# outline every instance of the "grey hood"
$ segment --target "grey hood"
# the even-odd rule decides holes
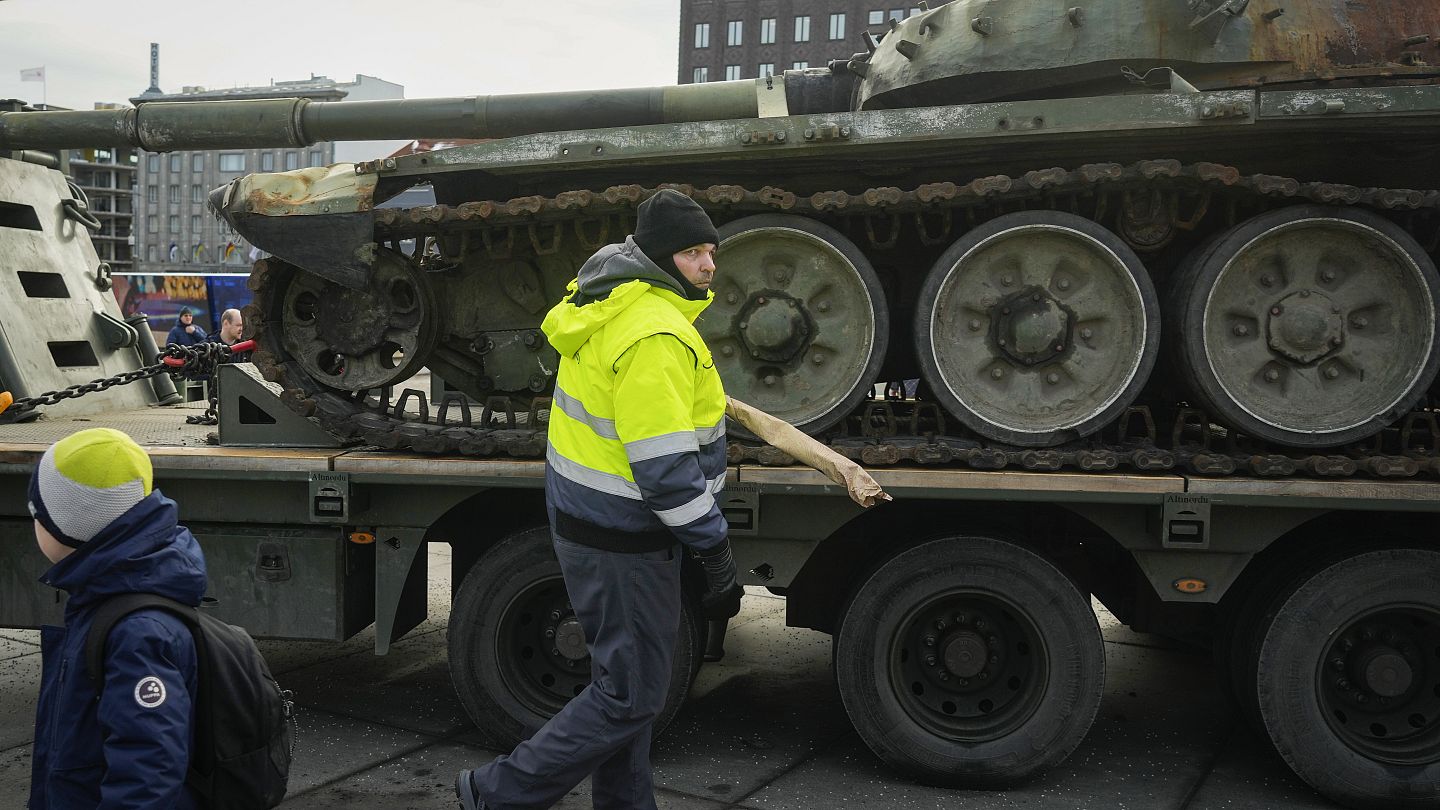
[[[585,262],[578,274],[578,292],[572,303],[578,306],[606,298],[617,287],[626,282],[637,279],[645,281],[653,286],[668,290],[684,298],[686,294],[677,281],[653,262],[636,244],[632,235],[622,244],[611,244],[601,249]]]

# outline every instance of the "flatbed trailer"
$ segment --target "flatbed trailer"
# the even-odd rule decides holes
[[[742,582],[787,596],[787,624],[834,633],[836,681],[856,729],[879,756],[901,769],[970,785],[1010,782],[1058,761],[1082,740],[1098,706],[1104,675],[1103,650],[1089,598],[1095,597],[1131,627],[1211,646],[1224,692],[1307,782],[1355,806],[1436,796],[1440,723],[1440,481],[1207,478],[1177,473],[1074,473],[893,467],[871,471],[895,501],[864,512],[824,476],[808,468],[732,465],[719,500],[728,518]],[[75,430],[101,423],[128,431],[151,453],[157,486],[175,501],[207,553],[214,612],[262,637],[340,641],[374,623],[377,655],[426,618],[426,543],[451,544],[455,587],[449,637],[453,682],[467,710],[498,747],[515,742],[590,680],[588,658],[549,546],[543,497],[544,461],[416,455],[359,447],[239,447],[214,445],[213,427],[183,424],[195,404],[0,425],[0,626],[31,627],[56,620],[63,605],[36,579],[47,565],[36,549],[25,500],[25,483],[46,445]],[[689,570],[668,722],[706,654],[719,655],[722,630],[700,620]],[[225,367],[220,387],[243,371]]]

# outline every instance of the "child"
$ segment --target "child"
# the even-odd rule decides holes
[[[123,432],[98,427],[78,432],[48,448],[30,481],[29,498],[39,548],[53,564],[40,581],[69,593],[62,627],[42,627],[42,681],[37,711],[29,809],[40,810],[195,808],[195,798],[185,784],[193,740],[193,700],[197,685],[197,660],[192,633],[181,620],[158,609],[141,609],[120,620],[110,633],[104,659],[104,687],[99,696],[85,669],[84,644],[96,608],[112,595],[137,592],[156,594],[197,606],[207,586],[202,552],[191,532],[177,523],[176,504],[152,487],[152,466],[146,453]]]

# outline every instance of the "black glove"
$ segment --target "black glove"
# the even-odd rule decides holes
[[[705,573],[707,589],[701,600],[702,610],[706,619],[728,619],[738,614],[744,589],[736,582],[736,568],[727,538],[712,548],[694,551],[694,555]]]

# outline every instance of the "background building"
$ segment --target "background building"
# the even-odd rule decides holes
[[[845,59],[864,50],[862,35],[867,30],[879,34],[888,28],[888,18],[900,19],[920,12],[919,5],[882,4],[875,0],[681,0],[678,82],[682,84],[753,78],[808,67],[824,67],[830,60]],[[930,7],[942,5],[946,0],[931,0]]]

